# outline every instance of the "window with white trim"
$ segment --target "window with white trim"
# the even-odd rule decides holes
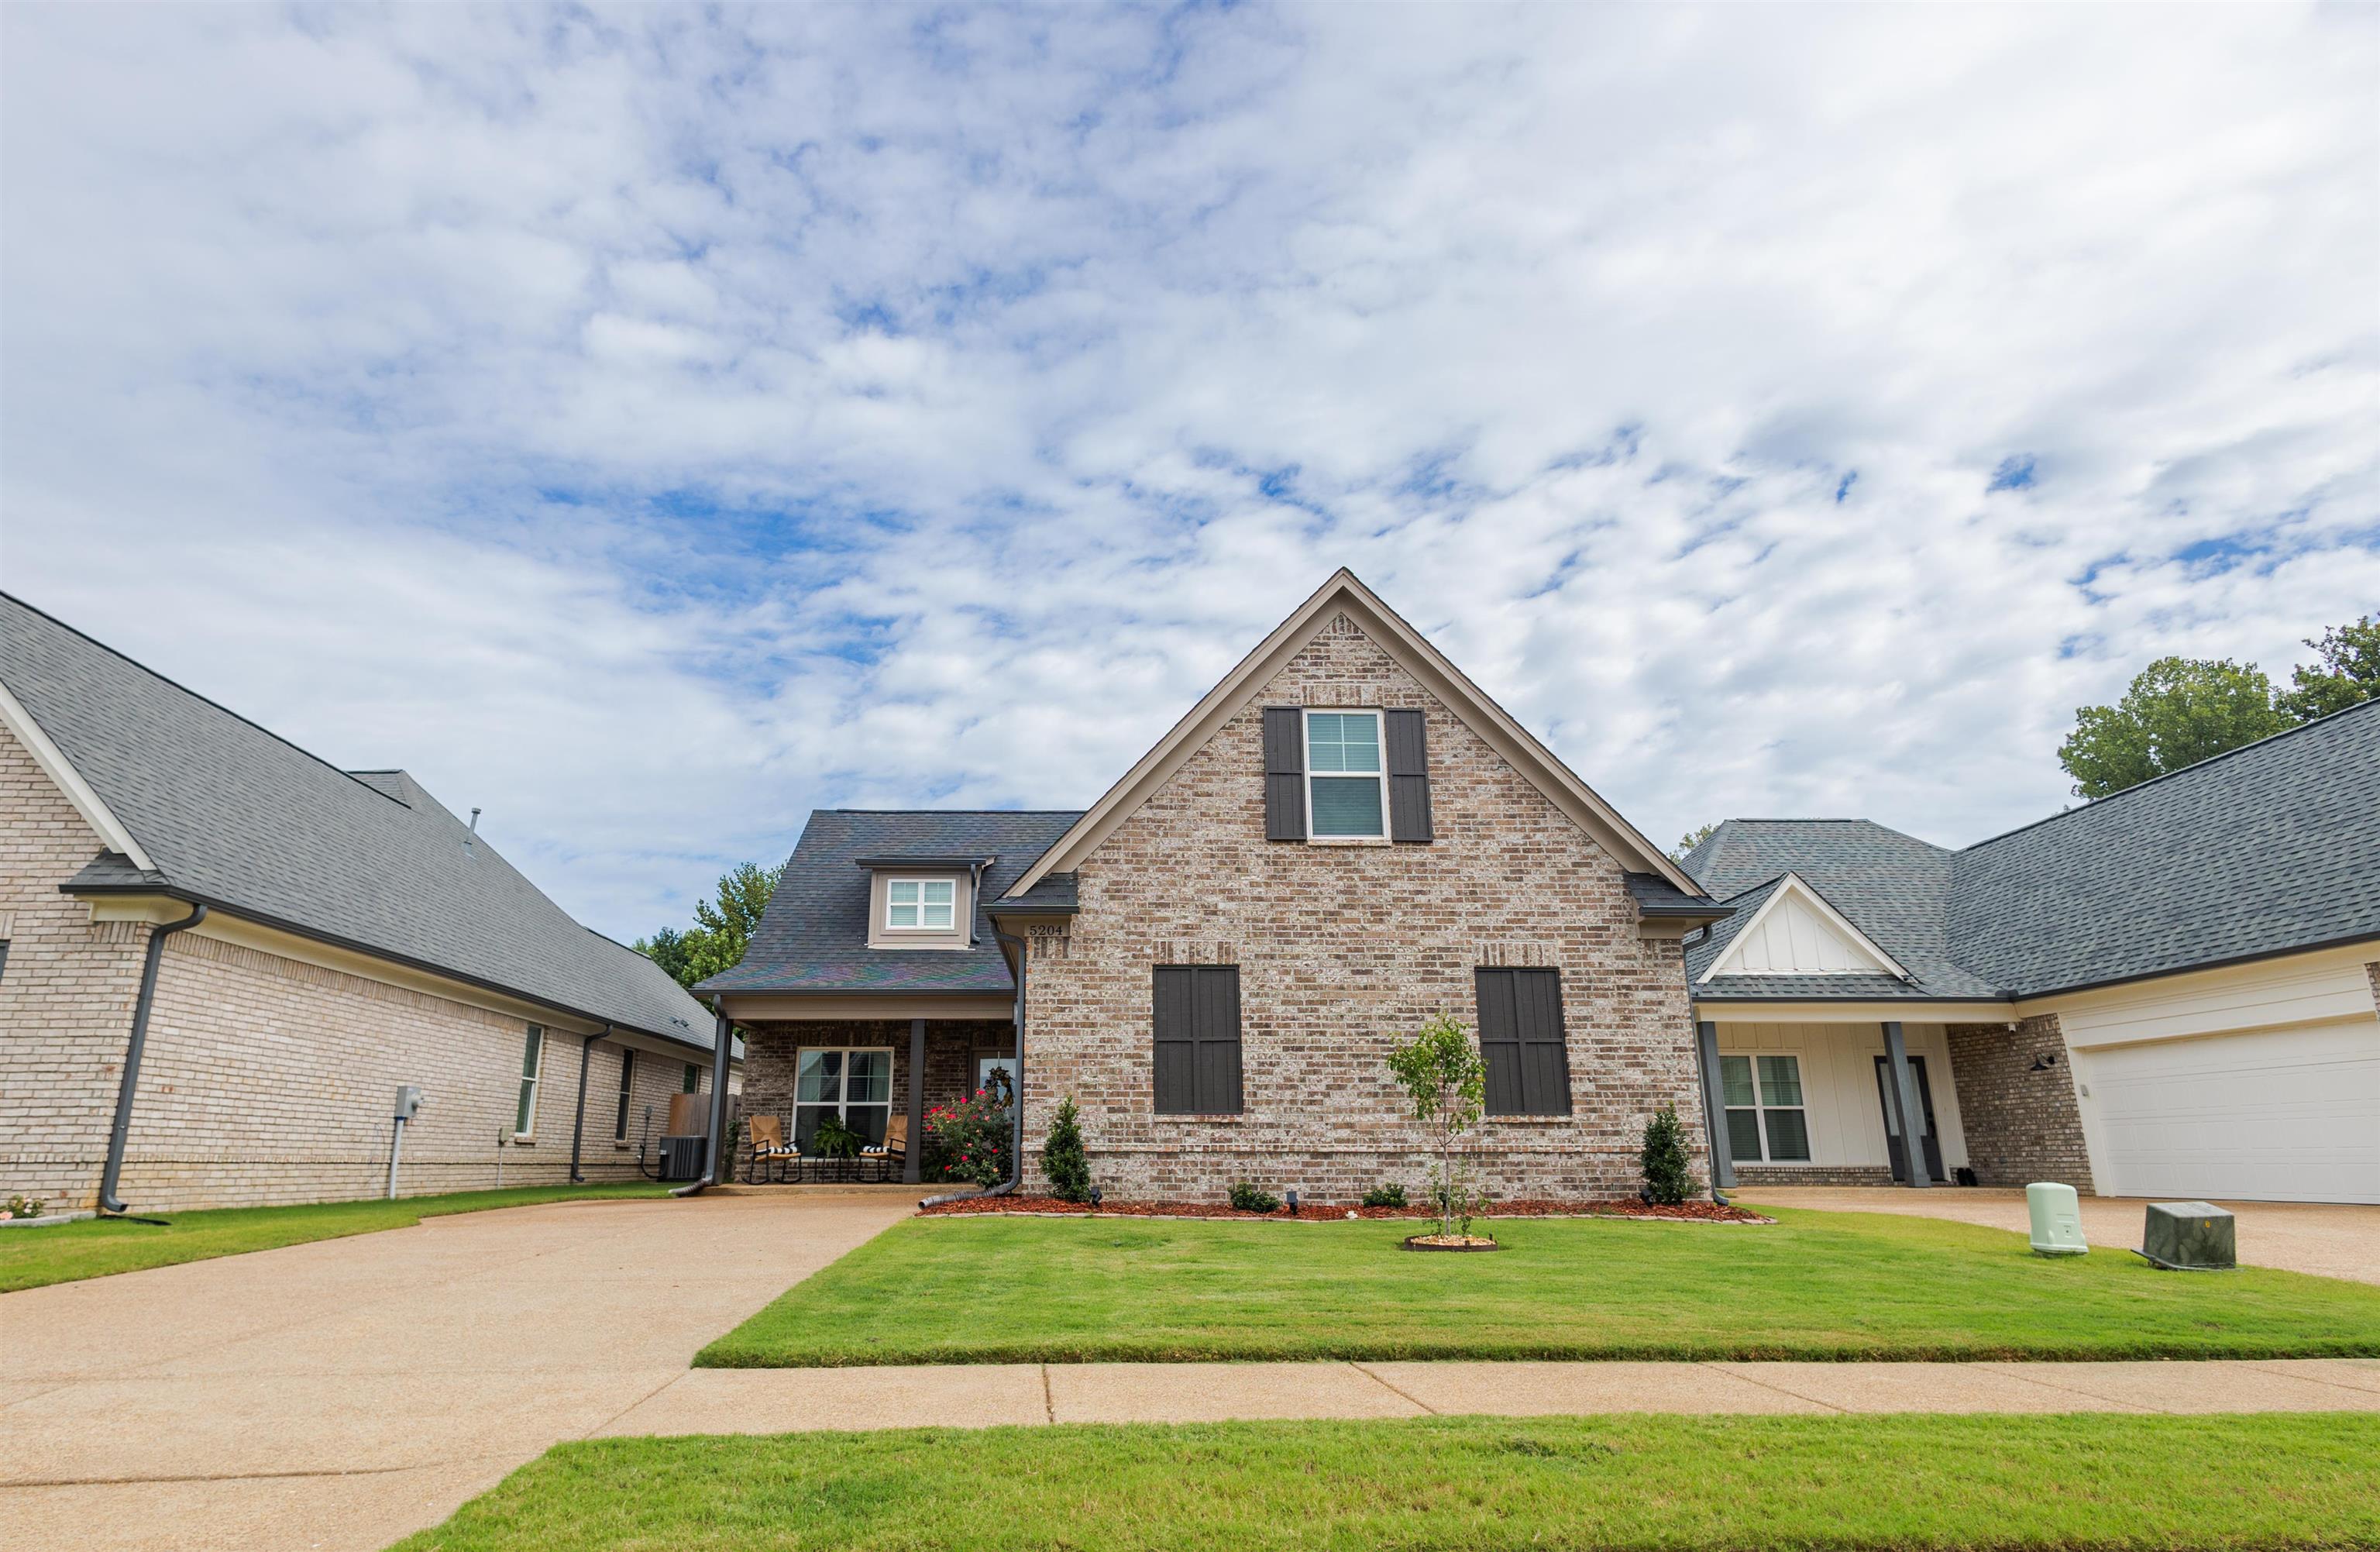
[[[821,1121],[831,1115],[870,1146],[883,1142],[890,1118],[892,1048],[802,1048],[797,1056],[794,1143],[807,1153]]]
[[[525,1139],[533,1135],[541,1066],[543,1028],[530,1024],[527,1028],[522,1069],[518,1091],[515,1134],[516,1139]]]
[[[1720,1075],[1731,1159],[1739,1163],[1808,1162],[1811,1158],[1804,1102],[1797,1056],[1791,1054],[1720,1054]]]
[[[614,1129],[614,1142],[625,1144],[627,1138],[635,1077],[636,1053],[632,1050],[622,1050]]]
[[[1383,759],[1380,713],[1376,710],[1308,710],[1305,718],[1309,839],[1385,839],[1387,835],[1387,777]]]
[[[700,1068],[696,1062],[686,1062],[683,1067],[681,1093],[695,1094],[699,1088]]]
[[[886,930],[953,930],[956,881],[949,879],[892,879],[886,880]]]

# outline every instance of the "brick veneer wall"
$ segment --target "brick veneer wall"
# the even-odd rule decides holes
[[[398,1083],[422,1084],[428,1102],[407,1132],[398,1189],[408,1194],[492,1186],[501,1157],[505,1185],[566,1181],[581,1037],[549,1028],[534,1140],[498,1145],[515,1115],[527,1020],[209,937],[203,929],[169,936],[161,962],[148,1048],[128,1142],[122,1193],[136,1211],[279,1204],[377,1195],[384,1188],[392,1097]],[[103,848],[100,841],[19,745],[0,729],[0,917],[11,944],[0,984],[0,1191],[42,1194],[61,1210],[94,1205],[150,926],[90,920],[88,906],[56,889]],[[655,1137],[687,1057],[673,1051],[639,1053],[626,1148],[613,1144],[622,1048],[599,1042],[589,1062],[582,1170],[591,1179],[633,1178],[645,1107],[653,1107]],[[709,1061],[699,1056],[698,1087],[709,1090]]]
[[[1739,1163],[1734,1168],[1739,1183],[1744,1186],[1891,1186],[1893,1179],[1889,1165],[1856,1166],[1746,1165]]]
[[[2020,1186],[2037,1181],[2063,1182],[2085,1195],[2095,1192],[2069,1058],[2055,1013],[2022,1020],[2013,1030],[1996,1025],[1950,1025],[1946,1029],[1970,1162],[1983,1186]],[[2035,1056],[2055,1055],[2056,1066],[2039,1073],[2031,1070]]]
[[[58,893],[56,886],[104,850],[102,841],[11,734],[0,727],[0,938],[9,942],[6,964],[0,971],[0,1196],[18,1192],[50,1199],[60,1207],[89,1206],[103,1163],[116,1081],[150,928],[136,922],[92,923],[83,903]]]
[[[1573,1108],[1567,1117],[1490,1120],[1474,1145],[1488,1187],[1500,1196],[1633,1194],[1643,1123],[1660,1104],[1673,1102],[1687,1125],[1698,1176],[1709,1174],[1689,1000],[1677,943],[1643,940],[1619,864],[1342,614],[1078,867],[1081,910],[1069,931],[1033,936],[1027,1016],[1028,1184],[1038,1185],[1038,1146],[1062,1097],[1076,1097],[1096,1178],[1113,1196],[1216,1200],[1239,1177],[1341,1201],[1381,1182],[1424,1184],[1427,1138],[1384,1066],[1388,1052],[1439,1011],[1475,1025],[1475,966],[1515,964],[1560,968]],[[1436,841],[1429,844],[1325,846],[1265,842],[1260,708],[1287,705],[1419,708],[1426,713]],[[1241,968],[1244,1113],[1236,1118],[1184,1119],[1153,1113],[1152,966],[1185,963],[1237,964]]]

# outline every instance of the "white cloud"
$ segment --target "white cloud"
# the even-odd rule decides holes
[[[2166,650],[2291,661],[2297,637],[2380,604],[2379,14],[2369,8],[1691,7],[635,11],[169,9],[142,18],[21,4],[0,11],[0,583],[346,764],[407,764],[590,922],[625,935],[674,917],[721,866],[783,851],[817,803],[1086,803],[1332,565],[1350,563],[1655,836],[1730,813],[1859,813],[1960,843],[2063,802],[2053,750],[2070,713]],[[2029,459],[2030,486],[1985,488]]]

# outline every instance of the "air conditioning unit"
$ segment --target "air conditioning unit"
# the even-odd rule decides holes
[[[700,1178],[704,1174],[707,1139],[701,1135],[668,1135],[661,1140],[661,1179],[670,1182],[690,1182]]]

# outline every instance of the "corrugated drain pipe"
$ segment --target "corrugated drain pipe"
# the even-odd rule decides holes
[[[207,904],[198,903],[187,918],[155,927],[147,947],[99,1195],[102,1212],[119,1215],[127,1209],[117,1192],[164,939],[199,925],[210,914]]]
[[[1015,1049],[1014,1069],[1012,1166],[1009,1178],[987,1189],[941,1194],[921,1200],[921,1207],[983,1195],[1003,1195],[1014,1193],[1021,1182],[1024,1144],[1025,1083],[1024,1029],[1027,1006],[1026,988],[1026,946],[1025,940],[994,927],[995,940],[1015,950],[1015,992],[1013,1025]],[[922,1148],[923,1138],[910,1139],[908,1146]]]

